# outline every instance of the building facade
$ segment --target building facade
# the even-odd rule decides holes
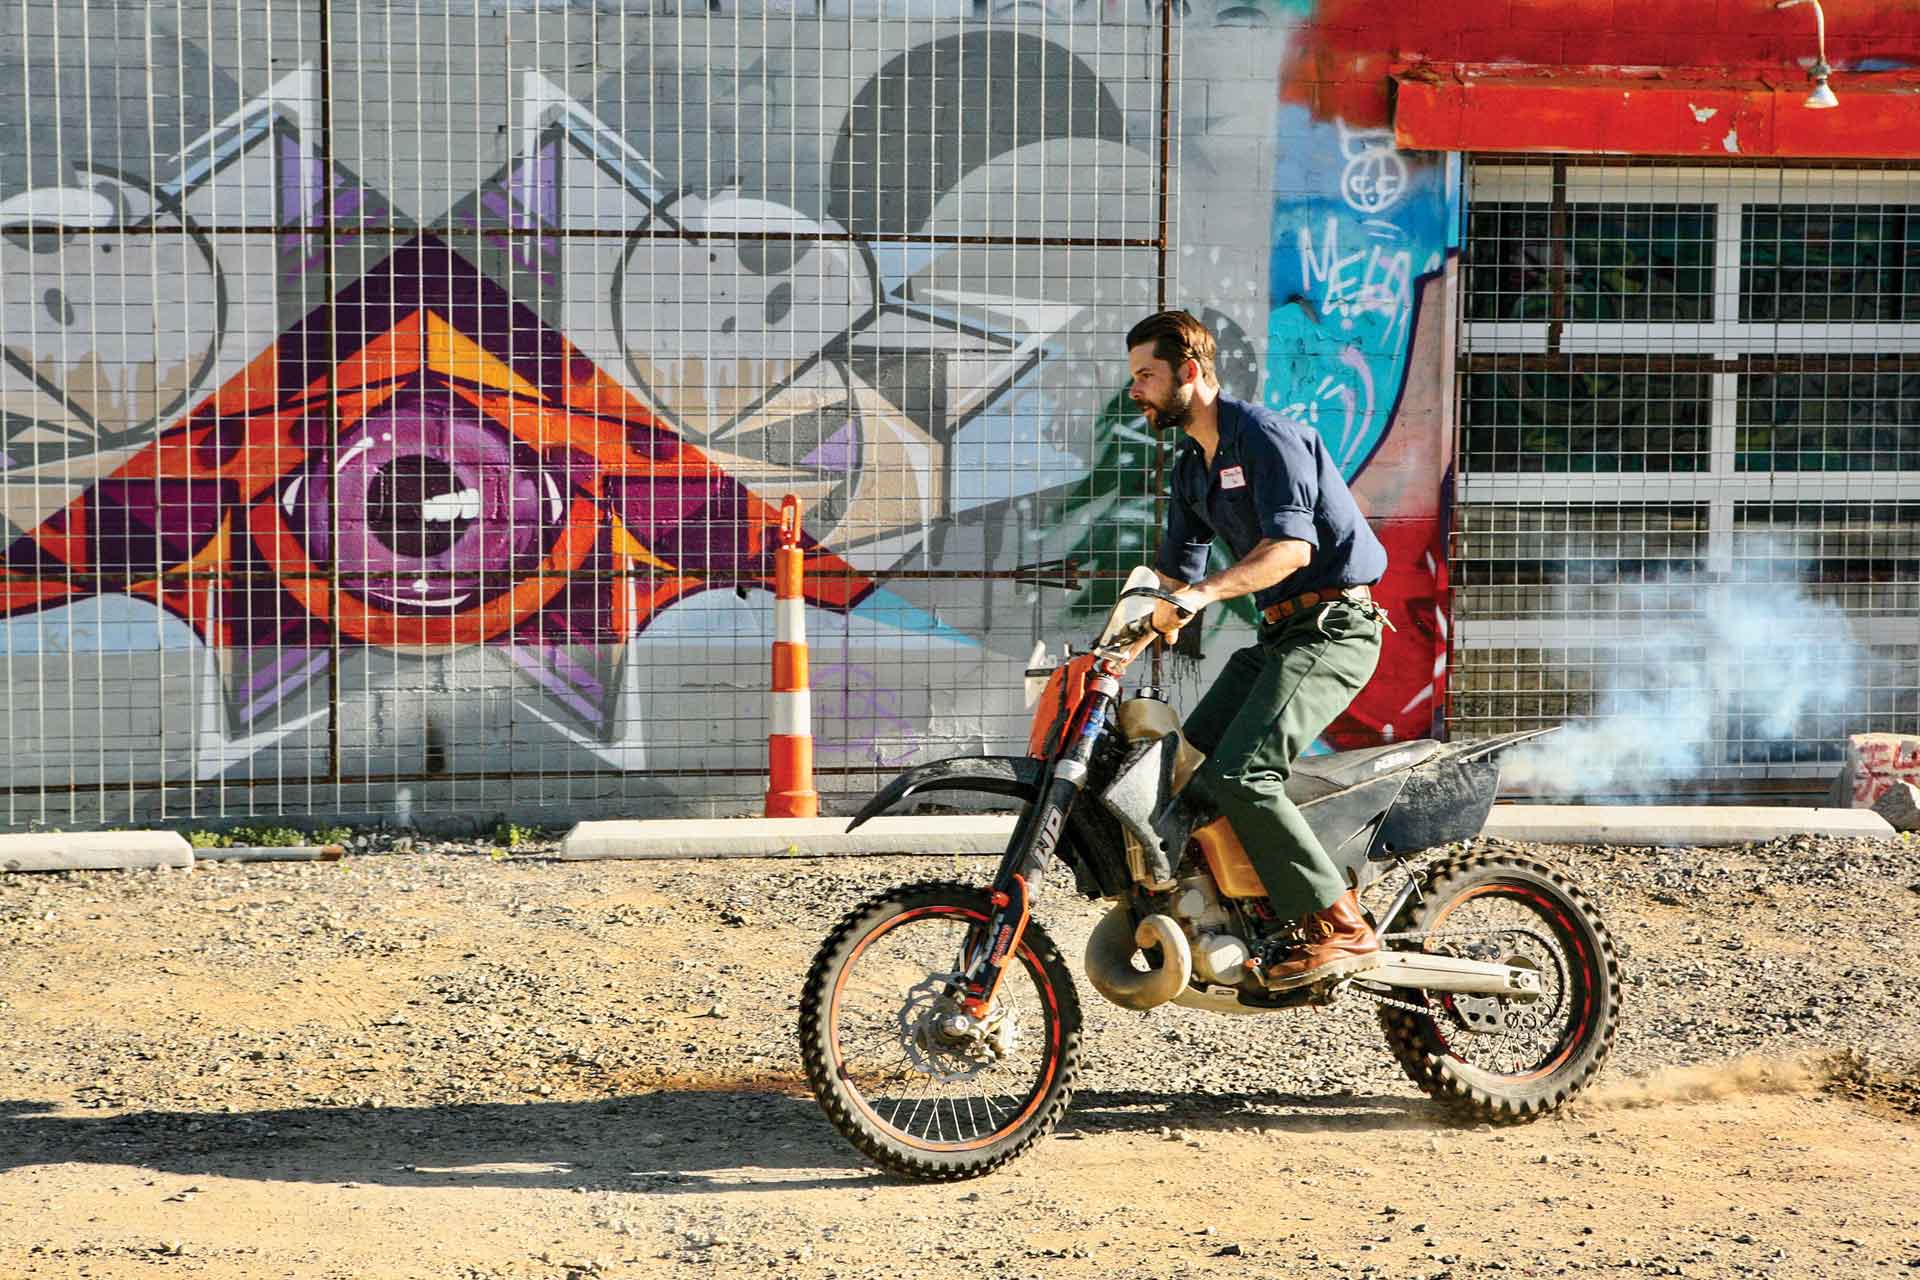
[[[1123,333],[1159,305],[1187,306],[1217,329],[1225,388],[1297,415],[1324,436],[1393,557],[1380,593],[1396,623],[1375,682],[1326,736],[1326,748],[1572,720],[1581,727],[1516,775],[1531,790],[1817,787],[1849,731],[1912,727],[1919,687],[1920,175],[1911,163],[1920,5],[1889,2],[1823,30],[1835,108],[1807,107],[1820,37],[1811,7],[1697,3],[1029,3],[437,3],[27,2],[0,16],[0,674],[6,826],[329,816],[454,822],[752,810],[764,786],[774,533],[786,494],[801,505],[816,770],[830,804],[907,763],[1025,741],[1024,673],[1083,643],[1127,569],[1152,555],[1166,449],[1127,408]],[[1165,673],[1187,698],[1251,630],[1227,609]]]

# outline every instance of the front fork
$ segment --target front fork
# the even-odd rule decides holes
[[[962,1008],[973,1018],[984,1018],[993,1003],[1008,960],[1020,944],[1045,873],[1051,867],[1069,815],[1086,780],[1094,747],[1109,721],[1120,691],[1119,681],[1110,671],[1096,668],[1080,706],[1048,768],[1038,796],[1017,825],[990,890],[992,913],[978,942],[970,944],[965,960],[965,974],[957,994]]]

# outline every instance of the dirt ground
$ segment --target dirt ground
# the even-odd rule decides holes
[[[991,863],[920,858],[570,864],[451,846],[307,865],[202,865],[191,871],[0,878],[0,1277],[596,1278],[677,1275],[835,1277],[1330,1277],[1439,1280],[1492,1276],[1920,1277],[1920,1169],[1910,988],[1920,968],[1920,847],[1872,851],[1807,844],[1740,851],[1563,851],[1607,914],[1625,955],[1627,1013],[1619,1049],[1597,1088],[1561,1115],[1519,1129],[1458,1128],[1397,1074],[1367,1007],[1233,1020],[1179,1009],[1136,1015],[1106,1006],[1084,981],[1089,1069],[1061,1132],[999,1174],[954,1186],[915,1186],[875,1174],[827,1125],[802,1085],[794,1044],[795,1000],[811,951],[842,911],[887,884],[938,874],[983,880]],[[1056,892],[1038,915],[1075,958],[1099,907]]]

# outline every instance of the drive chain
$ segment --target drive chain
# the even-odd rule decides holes
[[[1357,980],[1349,984],[1350,988],[1360,995],[1379,1004],[1424,1016],[1431,1017],[1434,1011],[1429,1007],[1390,997],[1367,987],[1359,985]]]

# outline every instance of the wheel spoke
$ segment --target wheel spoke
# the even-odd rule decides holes
[[[1434,1010],[1435,1026],[1450,1051],[1462,1061],[1498,1075],[1521,1078],[1550,1067],[1576,1029],[1566,1024],[1572,1013],[1576,967],[1570,960],[1562,926],[1523,890],[1496,885],[1445,913],[1425,945],[1464,956],[1533,969],[1539,976],[1541,991],[1537,999],[1522,1004],[1499,996],[1449,996]]]
[[[836,987],[832,1007],[837,1080],[882,1128],[915,1145],[944,1146],[973,1143],[1009,1131],[1030,1114],[1035,1094],[1058,1068],[1048,1066],[1059,1038],[1046,1027],[1046,980],[1026,946],[1004,975],[989,1022],[966,1019],[951,994],[982,916],[956,908],[923,910],[904,919],[883,920],[852,956]]]

